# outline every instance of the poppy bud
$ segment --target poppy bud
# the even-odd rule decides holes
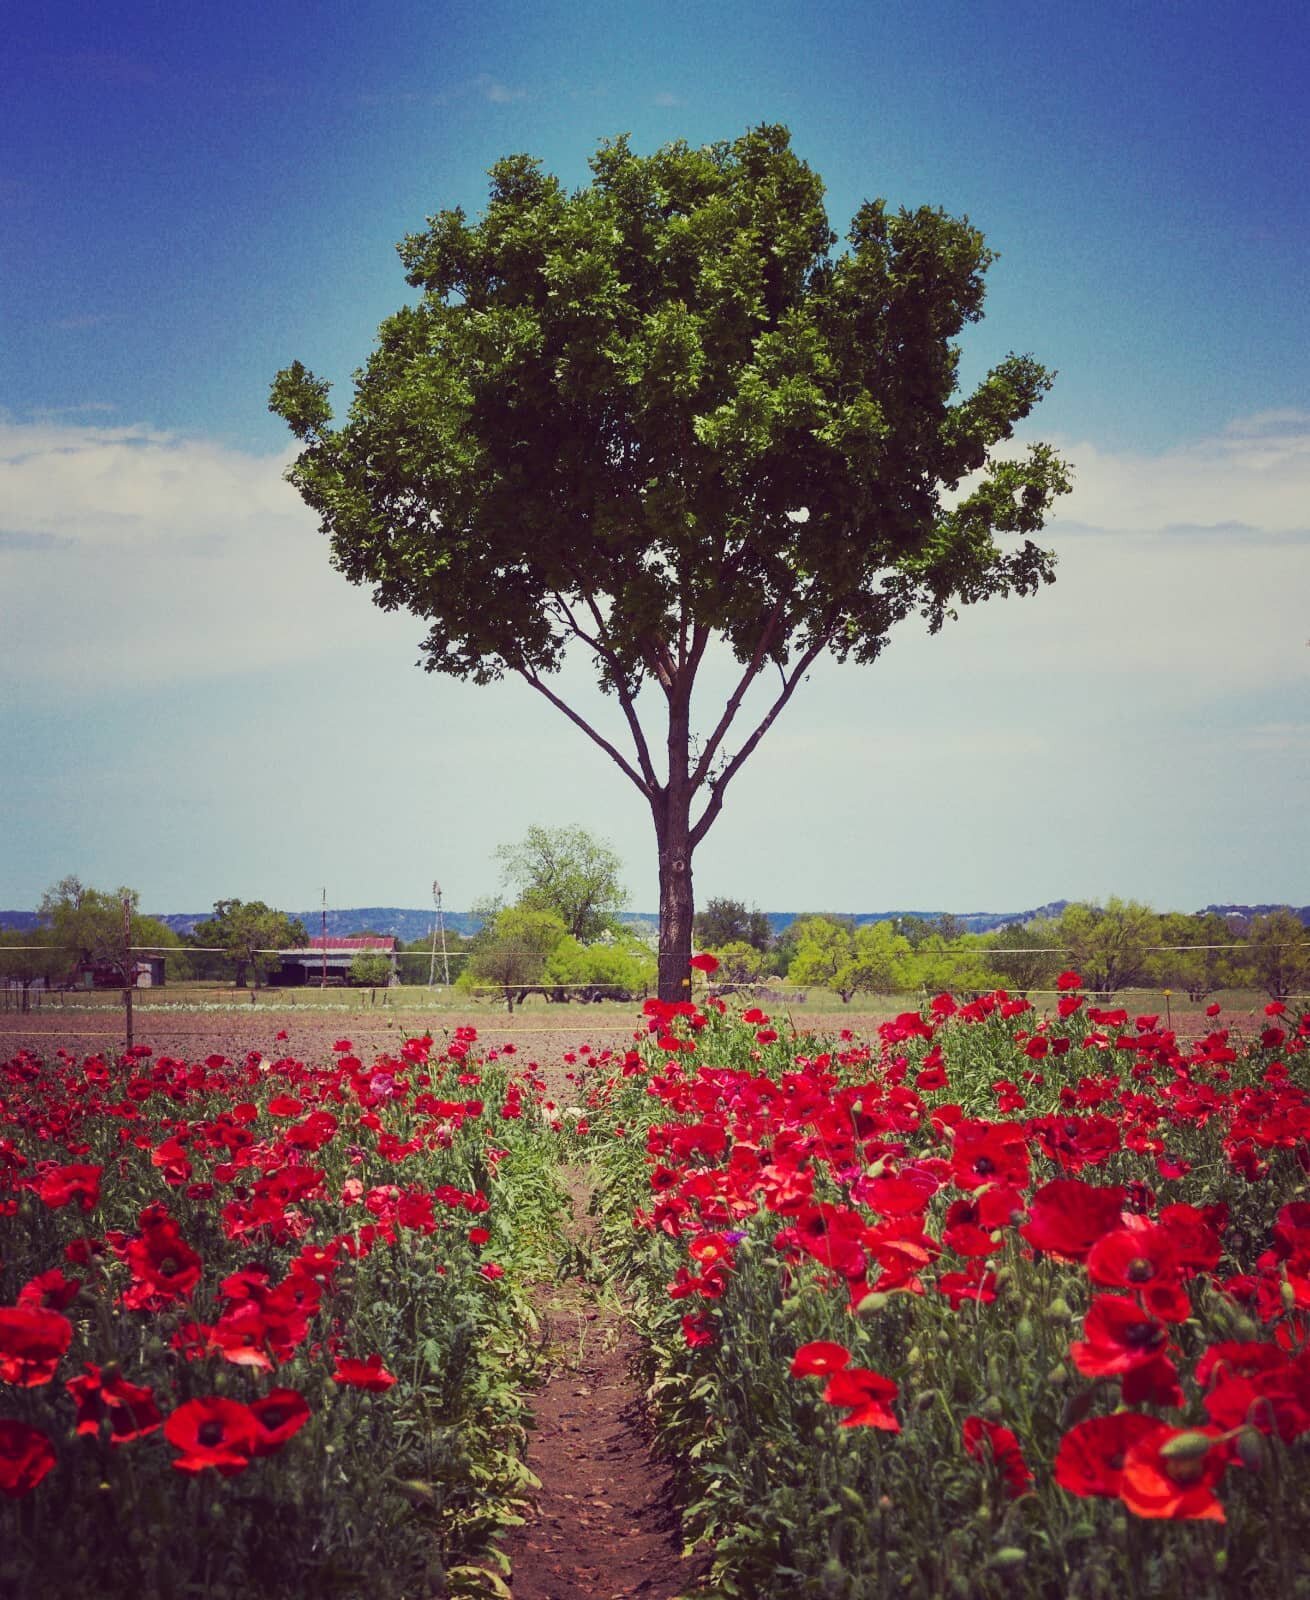
[[[986,1420],[992,1422],[1001,1422],[1005,1414],[1005,1410],[1002,1401],[994,1394],[988,1394],[978,1406],[978,1414]]]
[[[1253,1471],[1263,1471],[1269,1462],[1264,1438],[1257,1429],[1246,1427],[1239,1431],[1235,1440],[1237,1453],[1244,1466]]]
[[[855,1308],[856,1314],[862,1316],[878,1312],[886,1306],[891,1296],[884,1292],[872,1291],[861,1298]]]
[[[907,1367],[912,1369],[921,1365],[923,1361],[923,1355],[918,1345],[912,1345],[908,1351],[905,1359]]]
[[[1035,1330],[1033,1322],[1027,1315],[1022,1315],[1015,1324],[1015,1338],[1020,1349],[1031,1350],[1035,1342]]]
[[[1021,1548],[1013,1546],[1005,1546],[996,1551],[990,1559],[989,1563],[992,1567],[1004,1569],[1017,1567],[1025,1563],[1027,1559],[1027,1552]]]
[[[1044,1308],[1043,1315],[1046,1320],[1057,1325],[1069,1325],[1073,1320],[1073,1315],[1067,1303],[1062,1296],[1057,1296]]]
[[[1172,1462],[1188,1462],[1204,1459],[1214,1444],[1214,1437],[1197,1431],[1189,1430],[1180,1433],[1160,1446],[1159,1454],[1162,1458]]]

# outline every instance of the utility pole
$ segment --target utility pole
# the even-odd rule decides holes
[[[123,922],[123,976],[125,985],[122,992],[125,1020],[126,1048],[131,1051],[134,1043],[133,988],[135,977],[134,965],[132,960],[131,901],[125,896],[121,903]]]
[[[327,907],[326,886],[322,890],[321,933],[321,989],[325,990],[327,978]]]

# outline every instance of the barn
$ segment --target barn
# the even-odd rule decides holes
[[[322,984],[339,985],[347,983],[352,962],[360,953],[379,953],[389,957],[389,985],[397,982],[395,937],[369,935],[350,937],[328,935],[311,938],[307,946],[277,952],[279,966],[267,978],[269,986],[290,987]]]

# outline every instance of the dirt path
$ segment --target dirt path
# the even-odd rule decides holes
[[[597,1231],[588,1213],[588,1175],[577,1166],[565,1173],[575,1216],[569,1234],[579,1249],[577,1274],[543,1292],[541,1307],[550,1365],[546,1383],[533,1399],[536,1425],[529,1442],[527,1464],[541,1482],[534,1515],[510,1543],[514,1600],[673,1600],[694,1582],[694,1563],[681,1559],[677,1516],[671,1504],[669,1468],[653,1460],[642,1411],[640,1387],[631,1370],[638,1345],[611,1287],[598,1289],[583,1275]]]

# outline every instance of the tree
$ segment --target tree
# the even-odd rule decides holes
[[[122,989],[127,1046],[133,1043],[132,990],[136,980],[138,954],[144,949],[182,949],[177,934],[165,924],[138,911],[138,892],[123,886],[111,894],[88,887],[71,874],[47,890],[37,912],[60,956],[60,966],[65,972],[79,964],[108,973]],[[174,957],[175,971],[184,965],[183,957]]]
[[[1218,989],[1238,986],[1241,969],[1240,952],[1230,948],[1237,942],[1223,917],[1214,912],[1191,915],[1173,912],[1161,914],[1158,926],[1158,944],[1174,947],[1153,952],[1146,963],[1150,980],[1164,988],[1182,989],[1192,1001],[1200,1001]]]
[[[749,984],[758,982],[763,975],[765,963],[762,952],[753,944],[744,940],[732,940],[724,944],[710,947],[712,952],[719,960],[719,966],[714,981],[720,985]]]
[[[516,999],[521,1001],[531,989],[540,987],[544,981],[547,961],[567,932],[563,920],[549,912],[517,906],[500,910],[493,920],[485,924],[474,940],[469,958],[455,986],[473,990],[488,986],[501,988],[508,1012],[512,1013]]]
[[[720,897],[710,899],[695,916],[693,925],[695,940],[699,948],[717,951],[728,944],[744,942],[760,952],[768,951],[773,941],[772,929],[767,915],[755,907],[749,908],[741,901]]]
[[[686,992],[693,926],[693,854],[720,813],[730,784],[821,655],[872,663],[897,623],[918,612],[934,633],[962,606],[996,595],[1029,594],[1053,579],[1053,556],[1032,542],[1070,478],[1049,446],[1001,451],[1050,385],[1051,376],[1029,356],[1008,356],[969,395],[958,392],[959,333],[981,317],[990,252],[976,227],[930,207],[893,211],[880,199],[860,206],[840,254],[823,205],[821,178],[792,152],[786,128],[761,125],[735,140],[695,149],[680,141],[640,158],[621,137],[596,151],[590,185],[572,193],[525,154],[498,161],[482,219],[444,210],[399,246],[408,281],[422,297],[385,321],[344,425],[333,427],[327,385],[297,361],[276,376],[269,405],[306,445],[288,474],[331,538],[333,564],[385,609],[406,608],[428,623],[425,668],[484,683],[515,673],[610,756],[650,808],[657,843],[660,893],[659,993],[668,1000]],[[573,645],[587,651],[626,728],[618,744],[548,683]],[[693,728],[693,687],[715,639],[734,655],[740,673],[723,706]],[[769,668],[777,681],[749,694]]]
[[[547,828],[533,825],[519,844],[500,846],[496,853],[507,881],[519,887],[518,905],[558,916],[571,936],[583,943],[590,943],[615,925],[615,915],[626,903],[627,897],[620,880],[622,864],[615,851],[580,827]]]
[[[21,992],[21,1008],[25,1013],[29,1008],[31,991],[34,985],[51,983],[63,975],[67,967],[66,956],[55,943],[48,929],[37,928],[22,930],[0,930],[0,984],[18,984]]]
[[[392,973],[392,964],[390,958],[382,952],[364,950],[357,953],[352,959],[348,972],[349,983],[354,986],[375,988],[389,985]]]
[[[908,940],[897,934],[889,921],[850,927],[819,917],[806,918],[789,971],[791,982],[817,984],[835,991],[846,1005],[858,991],[894,992],[905,987],[909,979],[908,963],[912,953]]]
[[[255,986],[277,966],[277,958],[265,952],[279,949],[302,948],[309,943],[309,936],[301,921],[258,901],[246,902],[235,898],[215,901],[213,917],[197,925],[192,936],[197,945],[224,948],[237,988],[245,988],[248,973],[253,974]]]
[[[1142,983],[1148,977],[1151,946],[1161,945],[1159,916],[1147,905],[1111,896],[1104,907],[1075,902],[1064,908],[1057,925],[1058,942],[1067,948],[1067,964],[1077,970],[1088,988],[1106,994]]]
[[[629,999],[646,993],[655,978],[655,965],[652,951],[639,940],[622,933],[607,941],[585,946],[569,935],[565,935],[547,957],[543,978],[550,998],[562,1000],[577,999],[589,1002],[606,998]]]
[[[1058,922],[1050,917],[1036,917],[1027,922],[1010,924],[985,937],[989,952],[989,962],[1007,983],[1020,990],[1054,988],[1059,972],[1069,965],[1067,954],[1063,949]]]
[[[1273,1000],[1284,1000],[1310,983],[1310,932],[1290,908],[1280,908],[1253,918],[1248,939],[1248,958],[1257,980]]]
[[[1003,980],[988,958],[987,944],[982,936],[963,932],[953,938],[948,938],[939,933],[929,931],[916,945],[907,935],[913,954],[904,967],[910,985],[934,993],[946,991],[957,994],[964,992],[981,993],[995,990]]]

